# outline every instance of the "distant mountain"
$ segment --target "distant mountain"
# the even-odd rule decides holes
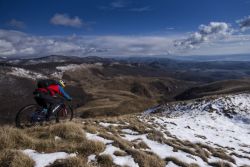
[[[164,56],[164,57],[176,60],[189,61],[203,62],[210,61],[250,61],[250,53],[248,54],[243,54],[227,55],[201,55],[191,56],[193,55],[185,56]]]
[[[248,91],[250,83],[242,78],[250,77],[250,63],[246,62],[198,62],[173,60],[165,58],[151,58],[109,59],[98,57],[76,57],[56,55],[46,56],[46,57],[22,59],[4,59],[0,64],[0,100],[1,102],[0,113],[10,113],[5,120],[10,121],[17,110],[25,104],[33,102],[32,93],[36,85],[36,80],[43,78],[53,78],[57,79],[62,78],[71,85],[70,94],[74,95],[74,101],[79,109],[79,115],[86,117],[93,117],[107,115],[112,116],[143,111],[146,108],[156,104],[178,100],[192,99],[210,95]],[[25,97],[25,103],[21,97]],[[11,103],[15,103],[15,105],[8,105]]]
[[[221,94],[228,94],[240,92],[250,92],[250,80],[248,79],[243,79],[241,80],[228,80],[215,82],[207,84],[201,85],[191,88],[180,94],[176,97],[176,100],[185,100],[199,98],[206,96],[216,95]]]
[[[52,63],[63,64],[68,63],[66,64],[72,63],[72,64],[91,63],[100,62],[104,62],[106,63],[111,61],[111,59],[104,58],[91,56],[92,57],[78,57],[72,56],[54,55],[49,55],[51,56],[29,58],[4,58],[0,58],[0,62],[3,62],[8,64],[17,65],[28,65],[45,64]]]

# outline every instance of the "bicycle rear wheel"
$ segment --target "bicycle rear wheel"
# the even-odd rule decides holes
[[[65,121],[71,121],[73,118],[73,114],[74,116],[73,111],[73,109],[71,105],[66,105],[64,103],[58,111],[56,115],[56,122]]]
[[[35,121],[33,119],[35,115],[36,114],[37,114],[41,111],[41,107],[35,104],[32,104],[28,105],[24,107],[19,110],[16,116],[15,123],[16,123],[16,127],[21,128],[30,127],[34,125],[35,123]]]

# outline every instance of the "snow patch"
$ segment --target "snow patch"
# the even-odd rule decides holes
[[[139,133],[130,129],[122,129],[121,131],[128,134],[133,134],[131,135],[135,134],[137,134]]]
[[[181,167],[177,165],[172,162],[170,162],[165,166],[168,167]]]
[[[114,153],[116,151],[122,151],[121,149],[114,146],[110,144],[108,145],[107,145],[105,150],[103,151],[105,152],[100,153],[100,155],[105,154],[107,154],[111,156],[113,160],[113,161],[116,165],[125,166],[125,165],[131,167],[138,167],[140,166],[136,163],[135,162],[131,155],[125,156],[115,156]]]
[[[91,161],[95,161],[96,159],[96,155],[94,154],[92,154],[88,156],[88,161],[86,162],[90,163]]]
[[[12,67],[11,70],[11,72],[6,73],[12,75],[19,77],[26,78],[28,78],[34,80],[39,79],[46,78],[48,77],[44,75],[39,73],[23,69],[23,68]]]
[[[163,105],[157,109],[157,114],[153,114],[154,111],[140,117],[141,121],[153,125],[157,125],[158,129],[163,132],[167,131],[168,132],[173,136],[181,140],[187,140],[193,143],[201,143],[217,148],[221,148],[225,150],[227,154],[234,153],[244,156],[249,157],[250,147],[250,106],[250,94],[244,93],[242,94],[222,96],[217,98],[207,98],[184,102]],[[235,159],[237,166],[250,164],[250,159],[231,156]],[[156,150],[157,147],[151,149],[162,156],[161,150]],[[213,156],[208,161],[213,162]],[[175,156],[179,159],[179,154]],[[236,165],[230,164],[234,166]]]
[[[87,139],[101,142],[105,144],[113,143],[113,141],[111,140],[106,139],[97,135],[98,134],[94,134],[86,132],[86,135]]]
[[[63,139],[61,137],[57,136],[54,137],[55,141],[61,141]]]
[[[176,152],[173,151],[173,147],[170,146],[166,144],[162,144],[155,141],[151,140],[147,138],[147,134],[139,135],[131,135],[125,134],[125,137],[122,137],[123,139],[131,141],[136,140],[141,140],[146,143],[150,150],[156,154],[161,158],[163,159],[167,157],[172,157],[172,156],[176,157],[181,160],[187,163],[196,163],[201,166],[208,166],[206,162],[203,161],[200,157],[189,154],[179,150]]]
[[[102,65],[102,63],[88,64],[84,64],[85,63],[81,64],[71,64],[64,66],[59,66],[55,68],[59,71],[52,73],[54,74],[51,74],[52,77],[61,78],[62,78],[62,77],[64,73],[64,72],[69,71],[73,71],[71,72],[81,69],[87,69],[92,67],[97,66],[101,67]]]
[[[120,126],[125,126],[121,124],[111,123],[101,122],[98,124],[104,127],[115,126],[115,127]]]
[[[52,163],[58,159],[65,159],[70,157],[74,157],[77,155],[75,154],[70,154],[63,152],[47,153],[39,153],[34,150],[28,149],[24,150],[22,152],[27,155],[32,159],[35,161],[35,167],[44,167]]]

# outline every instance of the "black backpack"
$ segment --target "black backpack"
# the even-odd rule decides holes
[[[51,85],[57,85],[58,83],[58,82],[52,79],[42,79],[44,80],[39,80],[37,83],[37,87],[40,88],[46,88]]]

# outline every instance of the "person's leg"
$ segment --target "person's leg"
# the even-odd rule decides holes
[[[63,102],[62,99],[51,97],[53,96],[48,95],[44,95],[43,98],[49,105],[48,106],[48,111],[46,117],[46,119],[49,119],[50,115],[51,117],[52,112],[56,112],[57,108],[58,106],[59,108],[59,105]]]
[[[34,97],[35,100],[37,104],[43,108],[47,108],[47,106],[46,102],[43,98],[39,97]]]
[[[51,103],[50,109],[51,113],[55,113],[59,108],[60,106],[63,102],[63,100],[59,98],[53,97],[53,99],[51,99],[52,105]]]

